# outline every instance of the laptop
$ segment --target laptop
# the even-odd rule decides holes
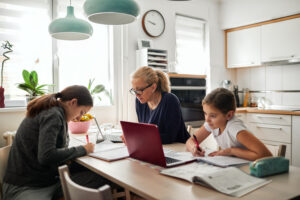
[[[97,138],[96,143],[99,143],[105,140],[108,140],[115,143],[121,143],[123,142],[121,136],[117,135],[111,135],[105,134],[105,135],[103,134],[99,125],[97,121],[96,117],[94,117],[94,120],[96,124],[98,130],[97,132],[97,136],[96,136]],[[99,132],[101,136],[101,139],[99,139]]]
[[[132,122],[120,121],[129,154],[130,157],[146,162],[164,167],[171,167],[190,162],[195,161],[195,159],[191,156],[180,156],[179,153],[169,150],[164,152],[162,145],[158,127],[154,124],[136,123]]]

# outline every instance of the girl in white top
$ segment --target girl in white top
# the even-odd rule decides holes
[[[221,150],[210,153],[209,156],[214,156],[218,155],[227,156],[234,156],[249,160],[255,160],[264,157],[272,155],[265,145],[251,133],[247,129],[241,120],[236,118],[234,115],[236,108],[236,104],[234,96],[232,92],[226,89],[222,88],[217,88],[205,97],[202,103],[205,116],[205,122],[203,126],[194,134],[196,137],[199,144],[206,139],[212,133],[214,137]],[[194,156],[204,156],[204,151],[200,147],[198,148],[196,143],[192,137],[187,140],[186,145],[188,151],[192,152]]]

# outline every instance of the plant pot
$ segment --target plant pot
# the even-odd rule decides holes
[[[77,122],[71,121],[68,123],[68,127],[71,132],[71,133],[75,134],[86,133],[88,130],[90,126],[91,120],[87,121],[81,121]]]
[[[2,87],[0,87],[0,108],[4,108],[5,107],[4,98],[5,100],[4,92],[4,88]]]

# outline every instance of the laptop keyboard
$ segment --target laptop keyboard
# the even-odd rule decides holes
[[[178,162],[181,160],[173,159],[175,158],[165,157],[167,165],[168,164],[172,164],[173,163]]]
[[[105,139],[108,140],[112,141],[113,142],[123,142],[120,136],[116,135],[104,135]]]

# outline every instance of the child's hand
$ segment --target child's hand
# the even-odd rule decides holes
[[[87,154],[95,152],[94,151],[94,144],[93,143],[89,143],[85,145],[84,144],[85,151],[86,149]]]
[[[209,154],[208,156],[230,156],[231,154],[230,148],[227,148],[227,149],[216,151]]]
[[[198,156],[196,157],[202,156],[202,158],[205,154],[205,151],[200,147],[197,148],[197,145],[193,143],[189,143],[191,144],[187,145],[187,151],[191,152],[193,156]]]

